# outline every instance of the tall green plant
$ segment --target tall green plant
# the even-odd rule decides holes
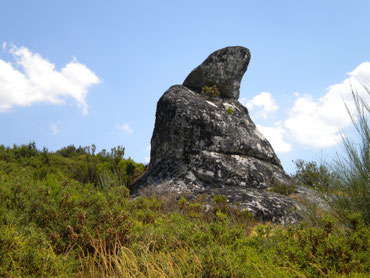
[[[352,93],[355,106],[355,110],[351,111],[347,104],[346,107],[358,136],[358,141],[347,137],[342,133],[344,151],[344,155],[338,155],[335,161],[335,170],[339,178],[337,185],[337,193],[334,199],[334,205],[341,215],[347,215],[354,212],[360,213],[367,224],[370,224],[370,137],[369,118],[370,106],[360,94],[352,88]],[[370,96],[370,88],[365,84],[362,84],[365,90]]]

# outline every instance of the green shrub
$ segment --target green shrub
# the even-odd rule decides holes
[[[302,184],[303,186],[311,188],[316,190],[328,192],[333,187],[336,182],[337,177],[335,173],[329,170],[329,168],[323,164],[319,165],[315,162],[306,162],[302,160],[296,160],[295,162],[297,171],[293,177],[298,184]]]
[[[338,179],[334,186],[335,194],[334,193],[332,205],[337,211],[338,215],[345,216],[355,212],[360,213],[367,224],[370,224],[370,133],[369,120],[370,106],[357,92],[353,91],[353,98],[355,105],[355,111],[350,111],[347,106],[348,113],[352,119],[353,125],[357,133],[357,138],[355,139],[342,135],[344,151],[344,154],[339,155],[335,161],[334,169]],[[367,85],[363,84],[365,90],[370,96],[370,89]]]
[[[350,216],[354,213],[360,214],[367,225],[370,223],[370,137],[369,118],[370,108],[368,103],[362,98],[358,92],[352,91],[355,108],[353,112],[347,107],[348,113],[352,120],[353,126],[357,133],[357,137],[348,137],[342,134],[343,152],[337,156],[332,165],[331,169],[324,165],[319,165],[315,162],[305,162],[301,160],[296,160],[297,171],[294,177],[297,182],[309,187],[320,191],[324,193],[322,196],[327,199],[334,214],[346,225],[350,225]],[[368,85],[363,84],[363,88],[370,96],[370,89]]]
[[[234,114],[233,113],[233,109],[230,107],[229,106],[226,110],[226,112],[230,115]]]
[[[270,181],[269,187],[266,190],[278,193],[287,196],[293,194],[296,188],[296,186],[292,183],[293,184],[288,184],[282,183],[275,178],[271,178],[273,179]]]
[[[347,216],[346,227],[325,212],[318,216],[316,225],[279,226],[257,223],[248,211],[243,211],[236,205],[229,204],[225,196],[215,195],[211,201],[203,196],[193,199],[153,196],[130,198],[123,178],[135,174],[130,165],[134,165],[136,170],[141,168],[130,159],[124,159],[118,150],[99,154],[89,151],[68,151],[63,154],[35,151],[28,146],[16,155],[14,149],[0,146],[0,276],[9,277],[129,277],[134,275],[141,277],[251,277],[367,277],[370,273],[368,260],[369,230],[359,212]],[[102,179],[96,183],[94,173]],[[76,173],[85,174],[84,178],[77,177]]]
[[[216,85],[214,85],[210,87],[208,86],[203,86],[202,88],[201,95],[208,97],[212,97],[210,98],[216,97],[220,97],[220,92]]]
[[[227,198],[225,196],[217,194],[216,193],[213,197],[213,201],[218,205],[222,205],[224,206],[227,202]]]
[[[70,272],[77,266],[77,262],[70,257],[59,254],[56,254],[46,237],[43,233],[42,229],[29,225],[24,228],[14,225],[9,224],[7,225],[1,225],[0,234],[0,275],[4,277],[56,277]]]
[[[181,196],[180,200],[178,201],[178,205],[180,209],[185,209],[189,206],[189,202],[187,200],[184,196]]]
[[[220,211],[221,212],[225,213],[228,212],[230,207],[228,206],[228,202],[226,197],[218,194],[216,194],[213,196],[213,200],[214,210],[216,213]]]
[[[143,164],[134,162],[131,158],[126,159],[123,157],[125,149],[121,146],[112,148],[110,153],[104,150],[95,156],[95,145],[84,147],[76,147],[72,145],[61,149],[54,153],[48,152],[45,148],[41,151],[37,150],[34,142],[27,145],[8,147],[0,145],[0,170],[9,173],[13,169],[19,167],[30,167],[35,178],[44,179],[48,173],[54,173],[61,172],[66,176],[76,180],[82,183],[91,183],[97,186],[103,187],[112,183],[116,185],[125,185],[128,189],[135,180],[144,174],[146,170]]]

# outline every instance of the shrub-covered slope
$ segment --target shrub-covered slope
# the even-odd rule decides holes
[[[369,231],[360,214],[347,214],[346,220],[334,218],[335,214],[312,209],[311,221],[294,226],[285,227],[256,222],[250,214],[229,206],[222,196],[214,196],[212,208],[203,201],[201,196],[189,203],[185,198],[171,195],[139,197],[135,199],[129,198],[129,189],[134,180],[144,173],[145,166],[123,157],[124,149],[119,147],[96,154],[94,146],[85,148],[69,146],[54,153],[36,150],[35,143],[27,145],[8,147],[0,146],[0,277],[343,277],[369,277]]]

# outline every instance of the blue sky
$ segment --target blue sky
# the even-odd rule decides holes
[[[2,1],[0,15],[0,144],[8,145],[35,142],[40,149],[44,146],[53,151],[71,144],[84,146],[95,144],[99,150],[121,145],[126,148],[126,155],[141,163],[147,161],[150,155],[150,140],[154,125],[156,104],[161,95],[172,85],[181,84],[192,69],[200,64],[211,52],[226,46],[241,45],[249,48],[253,56],[242,82],[240,101],[248,107],[252,118],[272,144],[287,171],[294,172],[293,160],[300,159],[309,160],[330,159],[339,148],[338,127],[346,128],[350,123],[343,105],[343,99],[350,103],[348,77],[355,86],[361,83],[370,84],[370,23],[369,18],[370,0],[340,1],[231,1],[92,1],[45,1]]]

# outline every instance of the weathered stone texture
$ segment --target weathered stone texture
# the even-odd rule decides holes
[[[214,52],[200,65],[191,72],[184,81],[183,85],[198,93],[201,92],[203,86],[211,86],[216,85],[220,91],[221,97],[226,98],[238,99],[240,92],[240,84],[243,76],[248,66],[251,57],[249,49],[239,46],[227,47]]]
[[[216,194],[225,195],[231,204],[238,202],[242,209],[246,209],[259,219],[281,223],[293,223],[299,220],[299,212],[300,205],[292,198],[269,191],[271,184],[277,183],[287,186],[292,186],[292,180],[284,171],[279,160],[270,144],[258,130],[249,116],[248,111],[238,100],[240,82],[249,62],[250,55],[248,49],[240,47],[232,47],[219,50],[209,56],[205,62],[191,73],[182,85],[171,86],[158,101],[155,126],[151,142],[151,158],[148,172],[138,181],[133,186],[133,192],[137,193],[144,187],[151,186],[161,193],[174,192],[178,194],[205,194],[209,196]],[[207,98],[198,92],[205,79],[210,81],[209,85],[215,84],[221,88],[221,98]],[[199,81],[197,76],[200,72],[202,77],[208,77]]]

